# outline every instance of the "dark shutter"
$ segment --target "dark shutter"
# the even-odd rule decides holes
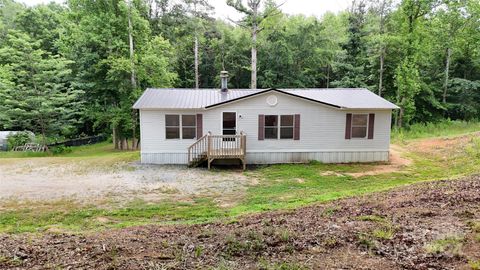
[[[262,114],[260,114],[258,118],[258,140],[264,140],[264,130],[265,116]]]
[[[351,139],[351,135],[352,119],[352,115],[351,113],[347,113],[346,116],[346,122],[345,135],[345,139]]]
[[[294,140],[300,140],[300,114],[295,114],[294,121]]]
[[[197,114],[196,117],[196,138],[199,139],[203,136],[203,115],[201,114]]]
[[[373,139],[374,137],[374,126],[375,118],[375,114],[371,113],[373,114],[369,114],[368,129],[368,139]]]

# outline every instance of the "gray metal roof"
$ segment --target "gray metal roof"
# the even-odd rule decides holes
[[[229,89],[227,93],[223,93],[218,89],[158,89],[148,88],[132,107],[135,109],[196,109],[209,108],[231,102],[240,99],[272,91],[278,92],[339,108],[354,109],[398,109],[396,105],[375,94],[367,89],[361,88],[353,88],[349,89],[341,88],[317,89],[260,89],[256,90],[238,89]]]

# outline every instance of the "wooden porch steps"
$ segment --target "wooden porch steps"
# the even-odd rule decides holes
[[[244,171],[246,168],[246,163],[245,159],[246,153],[246,135],[242,132],[238,135],[213,135],[209,132],[198,140],[188,148],[188,162],[189,166],[194,167],[198,166],[206,161],[208,165],[209,170],[212,162],[217,159],[239,159],[242,163]]]

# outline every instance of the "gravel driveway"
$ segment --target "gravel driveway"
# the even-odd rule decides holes
[[[96,159],[31,158],[29,159],[0,159],[0,200],[47,200],[70,199],[81,201],[88,201],[95,199],[122,197],[139,197],[146,200],[154,200],[161,199],[167,196],[175,196],[231,193],[245,190],[248,180],[241,171],[230,170],[226,171],[210,171],[200,168],[194,169],[181,166],[161,166],[126,163],[118,163],[107,166],[98,166]]]

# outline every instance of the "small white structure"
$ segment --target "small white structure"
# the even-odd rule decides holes
[[[34,134],[32,132],[28,131],[0,131],[0,151],[7,151],[9,147],[7,142],[8,140],[8,136],[17,134],[18,133],[22,132],[26,132],[33,138],[34,138]]]
[[[397,106],[365,89],[272,89],[254,90],[226,89],[226,78],[222,78],[222,89],[147,89],[132,108],[140,110],[141,154],[141,162],[156,164],[195,164],[205,160],[210,164],[214,159],[237,158],[249,164],[300,163],[313,160],[328,163],[388,161],[389,155],[391,116],[392,112]]]

